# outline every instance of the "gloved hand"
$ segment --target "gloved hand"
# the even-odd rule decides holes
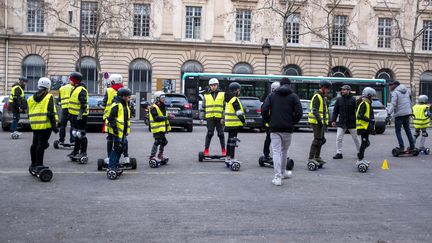
[[[59,131],[59,130],[57,126],[54,126],[52,129],[52,130],[56,135]]]
[[[83,118],[83,114],[81,113],[79,113],[77,117],[77,120],[82,120]]]

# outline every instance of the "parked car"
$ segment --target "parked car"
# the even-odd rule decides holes
[[[260,131],[264,131],[264,127],[263,120],[261,113],[261,102],[258,98],[254,97],[239,97],[241,103],[245,112],[245,122],[244,127],[247,128],[255,129],[256,128],[260,130]]]
[[[373,99],[372,102],[372,106],[374,110],[375,124],[375,130],[377,134],[382,134],[385,132],[386,128],[386,121],[385,121],[388,114],[388,113],[385,107],[382,102],[378,99]],[[334,107],[336,101],[336,97],[330,101],[329,106],[329,120],[331,119]],[[357,99],[361,97],[356,97]]]
[[[182,94],[165,94],[166,106],[166,112],[175,115],[175,119],[170,120],[170,125],[173,127],[181,127],[185,128],[189,132],[193,132],[193,123],[192,104],[188,102],[186,96]]]
[[[5,131],[9,131],[12,121],[13,114],[12,113],[8,108],[9,104],[9,99],[7,96],[4,100],[2,116],[1,121],[2,119],[2,130]],[[30,124],[28,118],[28,111],[26,110],[25,112],[20,114],[20,120],[18,126],[19,129],[28,129],[30,128]],[[25,99],[27,100],[30,96],[34,94],[36,92],[24,92]]]
[[[4,103],[8,100],[8,96],[0,96],[0,122],[1,120],[1,115],[2,117]]]
[[[302,118],[301,118],[299,123],[295,125],[295,130],[297,130],[300,128],[308,128],[310,127],[308,121],[308,115],[310,108],[310,100],[301,99],[300,101],[302,106],[303,112]]]

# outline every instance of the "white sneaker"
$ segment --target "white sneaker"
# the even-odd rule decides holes
[[[285,170],[282,174],[282,178],[285,179],[291,178],[292,176],[292,171],[290,170]]]
[[[108,157],[104,159],[104,163],[107,164],[109,164],[109,157]]]
[[[130,163],[130,158],[128,157],[124,157],[124,163]]]
[[[277,186],[281,186],[282,183],[281,178],[275,177],[272,181],[273,184]]]

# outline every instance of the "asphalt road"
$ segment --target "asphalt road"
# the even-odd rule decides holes
[[[126,171],[119,180],[109,182],[104,172],[97,172],[96,159],[105,157],[105,135],[96,133],[89,133],[89,162],[86,166],[71,162],[65,157],[69,150],[55,150],[51,147],[46,151],[45,162],[54,172],[53,181],[44,184],[28,174],[27,169],[30,162],[29,150],[32,134],[26,131],[19,140],[9,140],[9,133],[0,133],[0,242],[199,242],[417,242],[432,242],[432,191],[431,187],[432,155],[421,155],[417,157],[395,158],[391,156],[391,149],[396,142],[393,129],[371,138],[371,146],[366,152],[366,159],[373,161],[367,174],[358,173],[355,166],[355,148],[350,136],[345,137],[344,160],[331,160],[335,152],[335,132],[329,132],[323,150],[323,158],[329,161],[323,169],[313,172],[308,171],[305,163],[312,137],[310,132],[295,132],[290,154],[295,161],[294,177],[285,181],[281,187],[272,186],[273,169],[259,167],[257,161],[261,153],[265,133],[247,132],[238,134],[241,141],[237,156],[243,163],[240,172],[233,172],[226,168],[223,163],[197,162],[197,153],[203,149],[205,127],[195,127],[194,133],[176,132],[168,134],[167,154],[170,158],[169,165],[155,169],[149,168],[147,159],[153,140],[146,127],[135,124],[129,139],[130,155],[138,159],[138,170]],[[381,170],[383,159],[388,159],[389,170]],[[216,135],[213,139],[213,148],[219,148]]]

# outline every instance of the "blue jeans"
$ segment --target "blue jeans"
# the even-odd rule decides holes
[[[127,146],[128,142],[126,138],[121,139],[117,137],[114,137],[113,141],[114,143],[113,149],[110,154],[109,159],[109,166],[108,164],[109,169],[117,169],[119,166],[119,161],[122,154]]]
[[[413,149],[415,146],[414,139],[411,132],[409,124],[410,118],[410,116],[408,115],[406,116],[396,117],[395,120],[395,130],[399,145],[400,148],[405,148],[404,145],[404,143],[401,132],[401,127],[403,126],[404,129],[409,141],[410,147],[410,149]]]
[[[19,112],[17,113],[13,113],[13,117],[10,129],[11,132],[16,132],[17,130],[18,123],[20,118],[20,114]]]

